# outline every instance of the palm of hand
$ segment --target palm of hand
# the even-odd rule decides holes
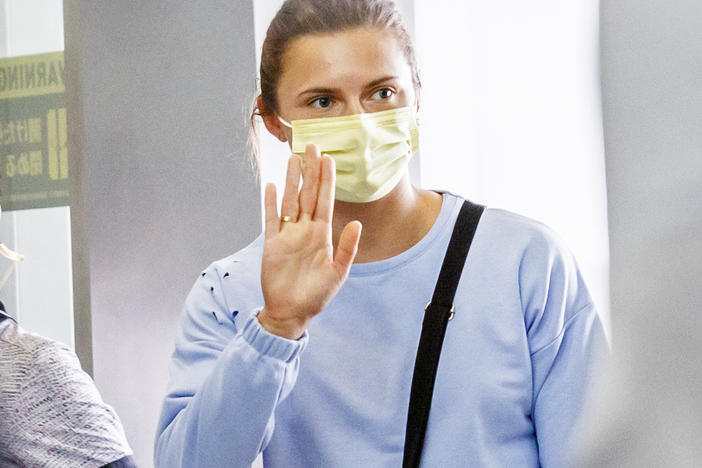
[[[298,193],[301,164],[300,157],[294,156],[290,159],[281,212],[296,222],[282,222],[277,213],[275,187],[269,184],[266,188],[266,228],[262,266],[261,282],[265,305],[264,309],[259,315],[259,321],[270,332],[291,338],[302,336],[310,318],[323,310],[337,292],[347,277],[356,252],[360,237],[361,225],[357,222],[349,223],[342,231],[335,255],[332,243],[331,226],[333,207],[335,169],[333,160],[328,156],[320,157],[318,147],[309,144],[306,154],[306,163],[303,187]]]
[[[314,315],[323,309],[329,299],[329,293],[337,291],[343,278],[333,262],[331,240],[327,226],[321,222],[309,220],[301,220],[289,226],[266,242],[264,249],[262,271],[262,280],[263,292],[267,307],[276,310],[287,310],[288,315],[305,317]]]

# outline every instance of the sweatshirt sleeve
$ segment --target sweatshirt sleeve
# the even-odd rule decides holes
[[[265,447],[271,438],[275,424],[274,415],[277,405],[291,392],[297,377],[300,354],[308,340],[307,333],[298,340],[290,340],[270,334],[258,322],[256,310],[238,330],[222,290],[222,281],[215,267],[211,265],[198,279],[187,299],[177,334],[174,353],[172,357],[170,382],[157,429],[155,448],[155,466],[172,468],[185,467],[248,467]]]
[[[545,468],[569,466],[576,440],[578,425],[582,417],[588,394],[609,353],[609,345],[602,323],[594,306],[572,254],[553,239],[538,243],[523,257],[520,274],[523,305],[532,365],[532,415],[538,443],[540,465]]]

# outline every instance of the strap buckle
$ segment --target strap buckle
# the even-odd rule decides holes
[[[452,303],[448,319],[450,321],[452,320],[455,314],[454,313],[455,309],[455,305],[456,304]],[[426,306],[425,308],[425,312],[426,312],[431,304],[431,301],[429,301]]]

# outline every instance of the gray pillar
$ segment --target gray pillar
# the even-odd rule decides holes
[[[168,2],[65,0],[67,100],[72,187],[72,219],[77,350],[85,368],[92,370],[102,397],[118,411],[140,467],[151,466],[154,431],[168,376],[168,366],[176,326],[184,299],[198,274],[206,265],[247,245],[261,230],[259,187],[246,158],[248,110],[255,86],[254,22],[251,0]]]
[[[698,0],[603,0],[601,13],[603,94],[611,252],[611,289],[614,347],[614,361],[606,382],[604,401],[593,412],[594,439],[587,442],[585,466],[602,467],[676,466],[697,467],[702,459],[702,369],[700,365],[702,316],[702,133],[702,3]]]

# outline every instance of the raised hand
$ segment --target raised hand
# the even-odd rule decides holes
[[[300,156],[294,155],[289,160],[280,218],[277,213],[275,185],[267,184],[265,194],[265,238],[262,265],[261,282],[265,305],[258,317],[261,324],[267,331],[286,338],[297,339],[304,333],[310,319],[323,310],[335,295],[347,277],[356,254],[361,232],[361,224],[357,221],[351,222],[344,227],[335,253],[332,244],[332,221],[335,186],[335,161],[328,156],[321,157],[318,146],[310,144],[306,149],[306,160],[302,187],[299,191],[302,162]]]

